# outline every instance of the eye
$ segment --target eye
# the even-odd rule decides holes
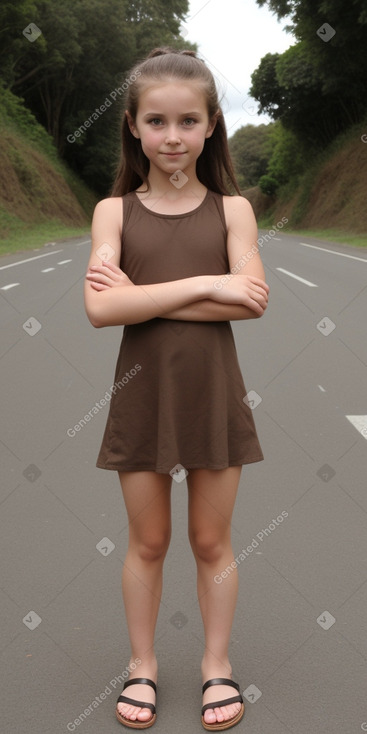
[[[193,118],[185,118],[184,122],[183,124],[188,127],[189,127],[193,126],[196,122],[197,121]]]
[[[153,118],[149,120],[149,124],[151,124],[153,126],[159,126],[161,123],[162,122],[160,118]]]

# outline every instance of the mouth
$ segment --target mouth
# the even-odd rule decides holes
[[[160,153],[163,155],[169,157],[177,157],[182,155],[185,153],[182,151],[178,151],[176,152],[166,152]]]

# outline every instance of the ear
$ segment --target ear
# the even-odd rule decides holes
[[[216,113],[211,119],[209,122],[207,131],[205,135],[205,138],[207,138],[211,137],[216,126],[218,117],[218,113]]]
[[[141,137],[140,136],[138,132],[134,121],[131,115],[127,109],[125,113],[130,131],[135,138],[139,139]]]

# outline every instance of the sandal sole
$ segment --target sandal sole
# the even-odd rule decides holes
[[[120,724],[128,728],[140,729],[144,729],[149,728],[155,723],[157,716],[156,714],[153,714],[152,718],[146,722],[141,721],[137,720],[131,720],[127,719],[120,714],[116,708],[115,715]]]

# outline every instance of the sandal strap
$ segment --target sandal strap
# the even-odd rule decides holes
[[[240,693],[240,689],[239,684],[236,683],[230,679],[222,678],[216,678],[208,680],[203,686],[202,691],[203,694],[210,686],[217,685],[226,685],[234,687],[238,692],[239,693]]]
[[[228,705],[237,702],[243,703],[242,695],[238,694],[240,695],[236,696],[223,700],[210,703],[207,704],[202,707],[202,711],[201,712],[203,717],[204,712],[209,709],[213,709]]]
[[[156,709],[154,705],[148,702],[140,701],[133,699],[123,695],[120,695],[117,701],[117,704],[121,702],[123,703],[127,703],[131,705],[143,708],[147,708],[154,714],[156,713]],[[124,714],[120,714],[121,717]]]
[[[129,686],[133,685],[138,684],[148,685],[152,687],[156,693],[157,690],[156,685],[151,679],[143,678],[134,678],[129,680],[124,683],[123,690]]]

